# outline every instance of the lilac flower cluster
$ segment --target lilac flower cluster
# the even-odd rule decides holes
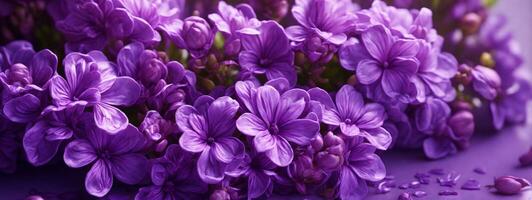
[[[510,35],[491,34],[502,26],[502,22],[478,16],[487,10],[482,3],[475,7],[457,0],[452,8],[464,7],[464,13],[453,12],[446,20],[475,25],[475,30],[459,25],[455,31],[441,32],[432,17],[438,8],[403,9],[398,7],[417,6],[416,2],[406,1],[396,7],[376,0],[366,9],[348,0],[320,0],[272,1],[255,0],[239,4],[220,1],[213,8],[208,2],[198,1],[190,5],[183,0],[94,0],[82,1],[64,0],[39,1],[45,7],[57,35],[65,42],[62,48],[36,51],[30,42],[19,40],[11,41],[0,48],[0,110],[0,171],[14,172],[16,160],[25,160],[35,166],[61,162],[72,168],[87,168],[84,187],[91,196],[102,197],[111,192],[117,181],[138,188],[135,199],[250,199],[289,194],[315,194],[332,199],[362,199],[368,194],[368,183],[384,180],[386,173],[385,166],[378,153],[393,148],[422,148],[427,158],[438,159],[466,148],[485,109],[491,112],[493,128],[499,129],[509,122],[522,122],[527,115],[522,108],[531,98],[530,84],[512,74],[522,62]],[[35,4],[37,0],[19,4],[0,0],[0,16],[14,15],[13,9]],[[20,148],[26,156],[17,158]],[[456,31],[467,37],[456,37]]]

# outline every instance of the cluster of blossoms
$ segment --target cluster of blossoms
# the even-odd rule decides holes
[[[392,6],[378,0],[357,4],[349,0],[296,0],[292,5],[286,0],[269,1],[255,0],[239,4],[220,1],[213,5],[204,1],[186,2],[182,0],[30,0],[20,1],[0,0],[0,17],[11,18],[28,9],[45,10],[64,46],[57,49],[36,51],[30,42],[20,40],[10,41],[0,48],[0,130],[0,170],[12,173],[18,160],[25,160],[36,166],[63,161],[70,168],[87,168],[84,185],[90,195],[101,197],[109,194],[116,180],[138,188],[131,196],[137,199],[253,199],[278,194],[317,194],[327,198],[362,199],[368,192],[368,183],[382,180],[386,174],[385,166],[377,152],[395,148],[421,148],[428,158],[437,159],[447,156],[467,147],[479,121],[492,120],[487,127],[501,129],[505,124],[523,122],[527,114],[523,108],[532,97],[529,83],[514,75],[522,62],[511,35],[499,32],[505,21],[487,15],[487,6],[479,0],[455,0],[431,9],[422,6],[423,1],[398,1]],[[31,26],[2,36],[31,39]],[[434,12],[446,25],[433,24]],[[34,19],[29,15],[15,22]],[[19,159],[19,150],[25,153]]]

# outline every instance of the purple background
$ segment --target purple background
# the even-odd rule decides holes
[[[518,157],[532,146],[532,119],[529,119],[526,125],[511,127],[504,130],[497,134],[489,133],[481,133],[473,139],[471,148],[448,158],[436,161],[427,161],[419,151],[386,152],[382,155],[389,174],[395,176],[398,184],[407,183],[416,179],[412,176],[417,172],[425,172],[434,168],[443,168],[449,171],[456,171],[462,175],[454,189],[460,195],[444,197],[436,195],[439,191],[450,188],[438,186],[434,177],[431,177],[431,183],[414,190],[410,189],[406,190],[394,189],[386,194],[376,194],[374,189],[370,188],[369,200],[396,199],[401,192],[421,190],[427,192],[428,196],[415,199],[480,199],[484,200],[495,199],[513,199],[532,200],[532,190],[530,189],[517,196],[503,196],[490,193],[484,187],[479,191],[467,191],[458,189],[462,183],[470,178],[478,179],[483,186],[492,183],[494,176],[511,175],[520,176],[532,180],[532,167],[524,168],[518,167]],[[83,190],[84,175],[76,169],[69,169],[61,166],[60,155],[56,165],[52,165],[36,168],[21,166],[27,170],[19,170],[16,174],[8,175],[0,174],[0,200],[10,196],[10,199],[23,199],[31,189],[37,189],[42,192],[73,191],[79,191]],[[507,28],[512,31],[520,45],[525,59],[525,67],[518,73],[532,81],[532,0],[500,0],[493,12],[508,16],[509,23]],[[482,176],[473,172],[475,167],[484,167],[488,173]],[[528,110],[532,115],[532,106]],[[303,197],[294,197],[293,199],[300,199]]]

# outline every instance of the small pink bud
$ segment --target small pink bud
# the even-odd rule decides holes
[[[516,194],[520,192],[522,188],[529,186],[530,186],[530,183],[526,180],[525,179],[511,176],[501,176],[503,177],[496,178],[494,182],[494,186],[493,186],[497,191],[498,193],[506,195],[512,195]]]

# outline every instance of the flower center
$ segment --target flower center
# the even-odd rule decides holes
[[[347,119],[346,118],[345,123],[350,125],[351,123],[352,125],[352,120],[351,119]]]
[[[216,138],[210,137],[208,138],[207,139],[207,144],[211,145],[212,144],[214,143],[215,139]]]
[[[173,192],[176,188],[176,186],[173,181],[166,181],[163,186],[162,190],[167,193],[169,193]]]
[[[267,58],[262,58],[259,60],[259,64],[263,66],[267,66],[267,65],[271,64],[271,60]]]
[[[271,134],[275,134],[279,133],[279,129],[277,125],[278,124],[272,123],[274,124],[271,124],[269,129],[270,133]]]
[[[99,159],[103,159],[107,160],[111,158],[111,153],[107,150],[100,150],[98,153],[99,157],[101,158]]]
[[[388,68],[390,64],[388,63],[390,62],[386,61],[383,63],[383,67],[386,68]]]
[[[17,64],[12,65],[8,71],[6,72],[8,80],[10,84],[18,83],[24,86],[28,84],[32,83],[32,78],[28,68],[23,64],[19,63],[15,63]]]

